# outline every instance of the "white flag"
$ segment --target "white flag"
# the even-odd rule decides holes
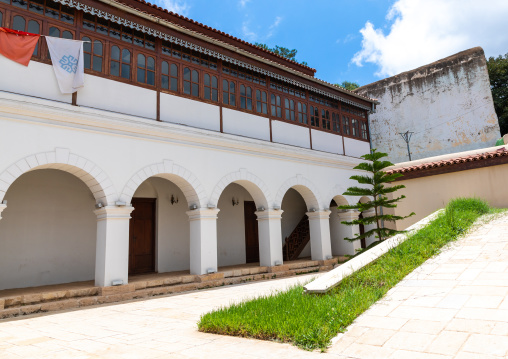
[[[46,36],[46,40],[49,50],[54,70],[61,92],[65,94],[68,93],[74,93],[80,88],[84,86],[84,67],[83,42],[79,41]]]

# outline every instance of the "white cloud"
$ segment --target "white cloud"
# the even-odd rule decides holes
[[[190,5],[184,0],[155,0],[156,4],[168,10],[169,11],[182,15],[187,16],[188,12],[190,9]]]
[[[240,0],[239,3],[240,7],[245,7],[246,5],[250,0]]]
[[[283,19],[282,17],[278,16],[277,16],[272,24],[269,26],[267,36],[266,34],[266,38],[271,38],[269,37],[273,36],[275,30],[279,25]]]
[[[477,46],[482,46],[488,57],[508,53],[508,32],[505,27],[508,17],[508,0],[488,0],[484,1],[470,0],[397,0],[390,9],[386,18],[392,24],[386,36],[381,28],[376,28],[371,22],[367,22],[360,32],[363,37],[361,50],[353,57],[352,62],[359,66],[368,62],[376,64],[379,68],[376,76],[391,76],[432,62],[466,49]]]
[[[257,40],[258,36],[254,31],[249,28],[249,21],[244,21],[242,24],[242,31],[243,39],[245,39],[248,41],[253,42]]]

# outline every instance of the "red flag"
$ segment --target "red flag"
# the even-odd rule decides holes
[[[30,60],[39,39],[40,35],[18,31],[6,28],[0,27],[0,54],[12,60],[25,66],[28,66]]]

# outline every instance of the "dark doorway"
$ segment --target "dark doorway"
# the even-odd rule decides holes
[[[363,224],[359,224],[359,227],[360,235],[363,235],[365,232],[365,228]],[[359,241],[361,241],[361,248],[364,249],[366,248],[366,240],[367,239],[363,238]],[[359,219],[363,219],[363,214],[361,213],[360,212]]]
[[[156,199],[150,198],[132,198],[132,204],[135,209],[131,214],[129,234],[129,274],[138,274],[154,272],[155,268],[155,209]]]
[[[245,233],[246,255],[246,263],[252,263],[259,262],[259,245],[258,226],[257,217],[255,213],[256,209],[255,202],[251,201],[244,201],[244,215]]]

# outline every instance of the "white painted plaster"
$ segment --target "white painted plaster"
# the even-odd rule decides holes
[[[123,83],[118,81],[114,81],[99,77],[85,74],[85,85],[82,89],[78,90],[77,97],[77,104],[81,106],[85,106],[143,117],[151,119],[156,119],[156,105],[157,101],[156,97],[157,93],[156,91],[143,88]]]
[[[95,202],[91,192],[84,183],[74,176],[62,171],[46,169],[27,173],[18,178],[8,190],[5,198],[8,202],[8,206],[2,213],[0,224],[0,289],[26,287],[89,280],[94,278],[96,239],[96,218],[93,213]]]
[[[343,149],[342,136],[322,131],[311,129],[312,139],[312,149],[328,152],[339,154],[343,154]]]
[[[53,69],[51,65],[43,64],[32,60],[27,67],[10,60],[3,56],[0,56],[0,91],[6,91],[34,96],[57,101],[61,101],[67,103],[71,103],[72,99],[71,94],[62,94],[59,89]]]
[[[475,48],[439,61],[360,88],[357,92],[380,100],[376,112],[368,117],[373,147],[389,154],[389,160],[395,163],[408,161],[407,145],[399,134],[408,131],[414,132],[410,142],[410,147],[412,160],[449,153],[458,152],[493,146],[500,135],[498,120],[494,110],[485,56],[481,48]]]
[[[160,117],[161,121],[174,123],[216,131],[220,131],[220,117],[219,106],[212,105],[169,94],[161,93],[160,106]]]
[[[156,198],[156,271],[161,273],[166,272],[185,270],[189,270],[190,266],[190,228],[187,213],[188,207],[187,202],[183,193],[175,184],[165,179],[152,177],[144,181],[135,192],[133,197],[146,198]],[[178,203],[171,204],[171,199],[172,195],[176,201],[178,198]]]
[[[370,144],[367,142],[361,141],[354,139],[346,137],[344,137],[344,141],[345,153],[348,156],[356,157],[360,157],[363,155],[370,153]]]
[[[223,108],[223,129],[224,133],[234,134],[269,141],[270,137],[269,119],[268,118],[233,110],[228,108]]]
[[[309,129],[305,127],[291,124],[279,121],[273,120],[272,123],[272,138],[273,142],[285,144],[307,148],[310,148],[310,140]]]
[[[217,226],[218,266],[225,266],[246,263],[245,235],[244,216],[244,201],[252,201],[253,199],[246,189],[237,184],[231,184],[224,189],[219,199],[217,208],[220,209],[218,216]],[[238,205],[233,206],[232,201],[233,197],[238,201]]]

